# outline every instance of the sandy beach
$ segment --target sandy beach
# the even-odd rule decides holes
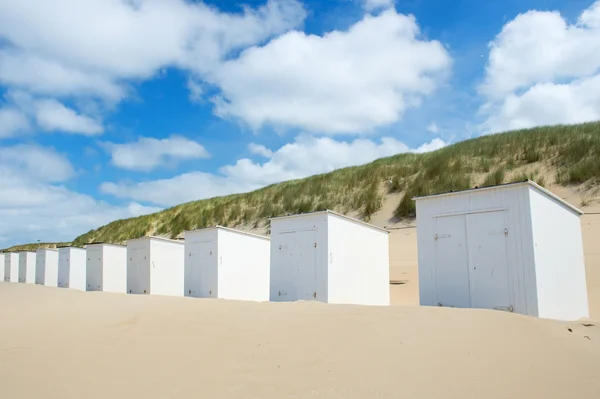
[[[2,398],[188,398],[192,397],[237,398],[535,398],[599,397],[600,389],[600,245],[600,206],[586,208],[582,222],[591,320],[560,322],[495,311],[418,307],[417,235],[414,226],[393,225],[390,235],[390,285],[392,306],[388,307],[345,306],[308,302],[286,303],[263,303],[86,292],[22,284],[0,283],[0,390]],[[385,216],[373,218],[375,224],[386,225]]]
[[[508,398],[520,397],[541,398],[596,397],[600,389],[600,329],[597,325],[587,327],[581,322],[558,322],[493,311],[408,307],[372,307],[328,305],[317,303],[259,303],[78,292],[70,290],[20,284],[0,284],[0,384],[4,398],[180,398],[199,397],[222,398]]]

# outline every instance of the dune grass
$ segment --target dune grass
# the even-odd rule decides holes
[[[30,251],[34,251],[40,248],[55,248],[63,246],[67,246],[71,244],[70,242],[58,242],[56,243],[34,243],[19,245],[17,245],[4,249],[3,252],[11,252]]]
[[[537,128],[485,136],[460,142],[431,153],[421,154],[401,154],[377,160],[365,165],[346,168],[304,179],[279,183],[248,193],[213,198],[182,204],[151,215],[116,221],[76,238],[72,244],[80,246],[88,242],[98,241],[119,243],[148,234],[154,234],[174,237],[184,231],[218,224],[233,227],[242,225],[253,227],[266,226],[269,217],[329,209],[343,213],[356,212],[367,220],[381,208],[386,193],[403,193],[402,197],[394,213],[398,219],[415,217],[414,196],[469,188],[476,184],[491,185],[530,178],[544,184],[535,173],[514,174],[515,170],[531,165],[543,164],[555,171],[557,183],[564,185],[584,183],[597,184],[600,180],[600,122],[567,126],[563,125]]]

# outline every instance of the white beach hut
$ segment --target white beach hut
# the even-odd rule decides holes
[[[5,282],[19,282],[19,254],[14,252],[4,253],[5,257],[4,263],[5,277]]]
[[[6,259],[6,254],[2,252],[1,254],[0,252],[0,265],[2,265],[3,269],[3,281],[5,282],[9,282],[10,280],[10,264],[9,262],[7,266]]]
[[[127,283],[127,249],[125,246],[103,243],[92,243],[86,245],[86,291],[102,291],[109,292],[126,293]]]
[[[54,249],[38,248],[36,252],[36,268],[35,283],[47,286],[57,287],[58,279],[58,250]]]
[[[312,213],[280,217],[271,219],[271,272],[270,297],[271,301],[315,300],[329,303],[373,305],[389,305],[389,242],[388,231],[361,221],[330,211]]]
[[[207,298],[217,298],[256,301],[269,301],[269,238],[220,226],[208,228],[185,232],[185,295],[194,297]]]
[[[59,247],[59,254],[58,277],[58,287],[69,288],[86,291],[86,249],[74,247]]]
[[[127,292],[134,294],[143,294],[177,296],[183,296],[184,292],[184,242],[157,237],[148,236],[127,241]]]
[[[19,282],[24,283],[35,284],[36,270],[36,253],[29,251],[25,251],[23,252],[19,252]]]
[[[573,320],[588,316],[588,307],[584,259],[580,221],[581,211],[532,181],[521,182],[415,198],[418,223],[418,256],[420,301],[421,305],[462,307],[506,310],[528,315],[554,319]]]

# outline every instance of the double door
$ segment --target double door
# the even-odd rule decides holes
[[[512,311],[507,254],[507,239],[508,231],[505,226],[504,210],[451,216],[437,217],[435,238],[436,258],[436,284],[438,305],[452,307],[494,309]]]
[[[282,233],[278,236],[279,246],[279,265],[278,272],[281,274],[278,280],[277,295],[279,300],[284,301],[307,300],[323,300],[319,296],[317,288],[317,255],[316,230],[302,230]]]

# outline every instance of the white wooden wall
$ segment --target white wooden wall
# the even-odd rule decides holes
[[[269,301],[270,265],[270,241],[268,237],[258,237],[226,229],[219,228],[218,233],[218,298],[254,301]]]
[[[47,286],[57,287],[58,283],[58,270],[59,254],[57,250],[39,248],[36,252],[36,284],[39,284]]]
[[[126,292],[133,294],[151,294],[150,275],[150,261],[151,263],[150,249],[151,243],[149,239],[141,239],[129,240],[127,243],[127,279],[126,277],[127,288]]]
[[[328,232],[329,237],[328,256],[328,303],[378,305],[386,306],[390,304],[389,277],[389,240],[388,233],[377,228],[373,227],[332,214],[330,214]]]
[[[5,267],[8,266],[9,270],[9,282],[19,282],[19,253],[6,253],[5,256]]]
[[[438,273],[450,259],[438,259],[436,243],[434,236],[437,232],[436,226],[439,216],[503,210],[505,227],[509,230],[506,241],[508,271],[511,301],[515,312],[537,316],[537,300],[535,292],[535,277],[531,217],[529,210],[528,185],[501,186],[490,189],[469,191],[417,200],[417,220],[419,293],[421,306],[438,306],[439,289],[448,289],[443,293],[446,298],[452,298],[452,287],[462,286],[460,281],[447,281],[453,276],[445,274],[443,283],[438,284]]]
[[[103,245],[102,261],[103,277],[103,291],[107,292],[126,293],[127,285],[127,248],[123,246],[109,245]]]
[[[276,218],[271,220],[271,236],[270,301],[318,300],[326,303],[328,299],[328,236],[327,213],[321,212],[312,214],[298,215],[291,217]],[[315,277],[311,280],[298,277],[298,270],[307,266],[302,264],[302,258],[298,255],[301,251],[305,260],[309,255],[314,259],[315,267],[314,273]],[[315,243],[316,247],[311,246]]]
[[[19,282],[31,284],[35,284],[36,264],[36,253],[32,252],[19,252]]]
[[[185,246],[183,242],[178,242],[155,239],[149,239],[150,243],[150,257],[147,265],[150,275],[150,294],[155,295],[183,296],[184,292],[184,276],[185,272],[184,265],[184,260]]]
[[[0,253],[0,265],[2,265],[4,271],[3,274],[3,281],[5,282],[9,282],[10,280],[10,262],[6,262],[7,257],[5,253]]]
[[[559,202],[548,197],[534,189],[529,188],[530,195],[535,255],[535,264],[539,317],[563,320],[576,320],[583,317],[589,317],[585,267],[580,219],[578,215]]]
[[[217,242],[218,231],[214,228],[209,228],[198,230],[185,232],[184,273],[184,295],[189,296],[203,298],[212,297],[217,299],[218,295]]]
[[[102,291],[103,278],[102,257],[102,245],[88,245],[86,248],[86,291]]]
[[[86,291],[86,250],[84,249],[72,247],[66,247],[64,248],[59,248],[59,259],[58,282],[58,287],[69,288]]]
[[[99,291],[125,293],[127,288],[127,247],[108,244],[87,245],[86,251],[87,251],[86,271],[87,291]]]

